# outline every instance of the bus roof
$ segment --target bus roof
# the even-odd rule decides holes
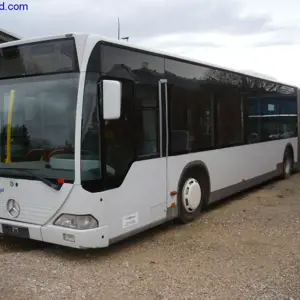
[[[2,43],[6,42],[13,41],[21,39],[21,37],[14,34],[8,31],[3,29],[4,28],[0,28],[0,42]]]
[[[69,34],[53,35],[45,36],[41,37],[25,38],[20,40],[12,41],[0,44],[0,49],[12,46],[16,46],[26,44],[47,41],[72,37],[76,39],[91,39],[105,42],[113,44],[132,49],[133,50],[137,50],[161,56],[168,58],[172,58],[176,59],[190,63],[193,63],[218,69],[223,71],[227,71],[241,75],[245,75],[250,77],[259,79],[292,87],[299,89],[299,86],[269,78],[267,75],[260,75],[247,71],[242,71],[235,69],[215,64],[210,63],[196,59],[190,57],[177,55],[163,51],[139,46],[124,41],[106,37],[98,34],[76,33],[67,33]]]

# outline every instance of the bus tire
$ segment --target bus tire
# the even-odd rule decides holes
[[[286,179],[290,178],[294,168],[294,163],[293,152],[291,148],[289,147],[287,147],[284,154],[283,161],[282,179]]]
[[[208,199],[209,189],[209,183],[208,178],[205,172],[202,168],[198,167],[194,167],[187,170],[181,178],[178,190],[178,204],[179,208],[178,215],[178,221],[183,224],[191,222],[197,218],[200,214],[202,210]]]

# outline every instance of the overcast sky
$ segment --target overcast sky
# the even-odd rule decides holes
[[[12,12],[0,11],[0,27],[25,37],[74,32],[86,32],[97,33],[110,37],[117,37],[117,15],[121,20],[121,35],[130,37],[130,42],[144,46],[163,50],[231,68],[265,74],[288,83],[300,85],[300,0],[148,0],[19,0],[14,0],[10,3],[27,3],[29,8],[27,12],[16,11]]]

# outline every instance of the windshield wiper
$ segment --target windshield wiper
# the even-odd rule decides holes
[[[15,176],[19,176],[23,178],[30,179],[30,178],[41,181],[42,182],[52,188],[56,190],[59,190],[61,185],[52,183],[51,181],[26,169],[10,168],[4,168],[0,167],[0,176],[10,176],[14,177]],[[24,176],[24,173],[28,175]]]

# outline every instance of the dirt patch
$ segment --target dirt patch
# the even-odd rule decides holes
[[[81,251],[40,243],[11,240],[0,240],[0,299],[28,300],[69,299],[198,299],[235,300],[269,299],[271,300],[300,299],[300,173],[285,181],[275,181],[225,201],[208,209],[197,221],[191,224],[180,226],[168,223],[105,249]]]

